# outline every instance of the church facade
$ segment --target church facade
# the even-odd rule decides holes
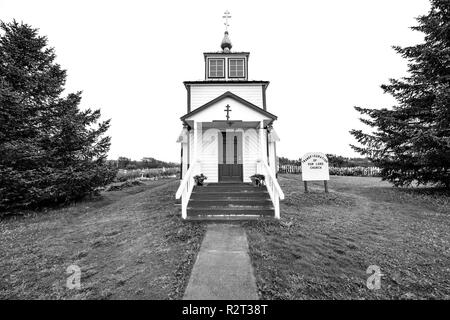
[[[279,202],[284,196],[276,178],[277,167],[276,144],[279,139],[274,129],[274,123],[277,119],[276,115],[268,111],[266,100],[266,93],[269,81],[249,80],[249,52],[231,52],[232,45],[227,30],[221,44],[221,52],[204,52],[205,74],[203,81],[185,81],[184,85],[187,91],[187,104],[186,113],[180,118],[183,128],[178,140],[181,145],[181,181],[176,196],[181,199],[183,219],[194,219],[255,218],[266,216],[280,217]],[[206,175],[205,185],[201,187],[195,185],[194,177],[201,174]],[[263,185],[253,186],[255,175],[260,178],[264,176]]]

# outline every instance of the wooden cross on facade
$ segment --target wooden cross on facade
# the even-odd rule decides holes
[[[229,120],[230,116],[229,117],[229,112],[232,111],[232,109],[231,111],[229,104],[228,106],[227,104],[226,109],[223,110],[226,111],[227,115],[226,113],[226,119]]]
[[[228,10],[224,12],[223,18],[225,19],[225,23],[224,24],[226,27],[226,31],[228,31],[228,25],[229,27],[228,19],[231,18],[230,12]]]

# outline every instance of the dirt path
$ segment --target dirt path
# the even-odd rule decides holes
[[[182,295],[196,254],[204,232],[204,227],[199,224],[184,224],[179,218],[179,208],[174,205],[174,195],[178,180],[153,182],[146,186],[137,187],[133,190],[110,192],[100,201],[90,201],[35,217],[2,222],[0,226],[2,241],[0,245],[0,298],[60,298],[91,299],[114,298],[159,299],[178,298]],[[81,269],[81,290],[67,290],[66,285],[66,268],[70,265],[78,265]]]

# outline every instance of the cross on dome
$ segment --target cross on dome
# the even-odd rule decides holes
[[[229,19],[231,18],[230,12],[228,10],[224,13],[223,17],[225,20],[224,24],[226,28],[226,30],[224,34],[224,37],[221,44],[221,49],[222,47],[223,52],[228,52],[231,50],[232,46],[231,40],[229,39],[228,32],[229,23],[228,20]]]
[[[227,10],[226,10],[223,16],[223,17],[225,20],[224,24],[226,27],[226,31],[228,31],[228,25],[229,27],[228,19],[231,18],[230,12]]]

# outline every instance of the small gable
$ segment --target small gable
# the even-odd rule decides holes
[[[262,109],[242,98],[228,91],[216,98],[201,106],[180,118],[184,121],[193,120],[200,122],[204,122],[218,120],[228,120],[233,121],[235,120],[250,121],[277,120],[276,116]]]

